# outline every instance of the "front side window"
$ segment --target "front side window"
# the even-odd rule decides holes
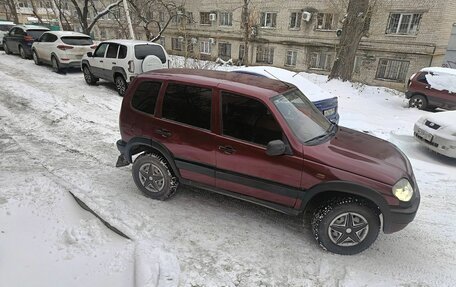
[[[123,45],[120,45],[118,56],[118,59],[125,59],[127,55],[127,47]]]
[[[274,54],[274,48],[270,47],[258,46],[257,49],[256,58],[256,62],[258,63],[262,63],[273,64]]]
[[[292,50],[288,50],[286,54],[286,56],[285,65],[290,66],[296,66],[297,60],[297,51]]]
[[[222,133],[223,135],[265,146],[271,141],[276,140],[282,140],[282,130],[272,114],[266,106],[257,100],[247,97],[226,92],[222,92]]]
[[[276,96],[272,99],[274,104],[281,114],[296,137],[304,144],[329,135],[332,125],[314,105],[297,89],[293,89],[281,95]]]
[[[108,49],[107,48],[106,58],[117,58],[117,54],[119,46],[119,44],[114,43],[110,43]]]
[[[417,13],[391,13],[389,17],[388,25],[387,29],[386,34],[409,35],[416,35],[418,31],[419,25],[423,14]]]
[[[230,12],[220,12],[220,26],[232,26],[232,13]]]
[[[208,12],[200,12],[200,24],[206,25],[210,25],[211,24],[210,17],[210,13]]]
[[[162,111],[162,117],[166,119],[204,129],[210,130],[212,97],[212,89],[181,84],[169,83],[164,97]]]
[[[318,13],[317,16],[316,30],[335,30],[336,28],[336,22],[334,18],[334,14],[330,13]]]
[[[108,45],[108,43],[102,43],[102,44],[98,46],[93,56],[96,57],[104,57],[106,49],[107,49]]]
[[[262,14],[261,12],[260,26],[264,28],[275,28],[277,25],[277,13],[273,12],[263,12]]]
[[[378,67],[377,72],[376,78],[379,79],[400,82],[404,82],[408,71],[410,62],[408,61],[396,60],[384,59],[380,59]]]
[[[161,86],[161,82],[146,81],[141,83],[136,90],[133,96],[131,103],[133,107],[137,110],[144,112],[151,115],[154,115],[156,103],[159,93]]]
[[[292,12],[290,16],[290,21],[289,28],[292,29],[299,29],[301,27],[302,17],[302,13],[300,12]]]

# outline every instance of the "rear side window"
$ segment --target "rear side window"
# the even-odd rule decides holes
[[[125,59],[127,55],[127,47],[123,45],[120,45],[118,56],[118,59]]]
[[[115,58],[117,57],[117,53],[119,45],[114,43],[110,43],[106,54],[106,58]]]
[[[44,33],[48,30],[27,30],[27,34],[33,37],[33,39],[39,39],[43,33]]]
[[[15,25],[2,24],[0,24],[0,31],[8,31]]]
[[[254,99],[226,92],[222,92],[222,134],[228,136],[238,139],[266,146],[270,141],[282,139],[282,132],[279,125],[267,107],[262,103]]]
[[[141,45],[136,45],[135,48],[135,57],[140,60],[144,59],[146,56],[150,55],[154,55],[158,57],[161,61],[163,64],[167,62],[166,57],[164,50],[161,46],[157,45],[152,45],[145,44]]]
[[[93,45],[93,40],[89,37],[70,37],[66,36],[61,38],[62,42],[68,45],[83,46]]]
[[[131,104],[135,109],[146,113],[154,116],[155,107],[161,86],[161,83],[159,82],[146,81],[141,83],[136,90],[133,96]]]
[[[210,130],[211,116],[212,93],[212,89],[179,84],[170,83],[167,88],[163,103],[162,113],[162,117],[168,119],[200,128]]]

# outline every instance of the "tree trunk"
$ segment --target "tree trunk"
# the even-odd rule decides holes
[[[42,24],[43,24],[43,20],[42,19],[39,15],[37,11],[36,4],[35,5],[35,0],[30,0],[30,3],[32,7],[32,12],[36,18],[37,18],[39,23]],[[47,8],[46,6],[46,10],[47,12]]]
[[[350,0],[347,9],[347,16],[344,22],[337,56],[328,79],[340,79],[343,81],[350,81],[352,77],[356,52],[362,37],[365,32],[365,21],[368,17],[369,4],[369,0]]]
[[[249,18],[249,12],[248,8],[250,0],[244,0],[244,3],[242,9],[242,20],[244,31],[243,36],[244,48],[244,52],[242,62],[243,65],[248,66],[249,64],[249,59],[248,55],[249,49],[250,23]]]
[[[6,0],[6,2],[8,6],[13,17],[14,22],[17,24],[19,24],[19,20],[16,8],[16,4],[14,0]]]

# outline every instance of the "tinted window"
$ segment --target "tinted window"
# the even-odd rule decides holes
[[[146,56],[150,55],[154,55],[158,57],[162,62],[162,63],[166,63],[166,56],[164,50],[161,46],[157,45],[149,45],[145,44],[143,45],[136,45],[135,48],[135,56],[136,58],[141,60],[145,58]]]
[[[137,89],[134,94],[132,100],[132,106],[136,109],[143,112],[153,115],[154,114],[156,101],[158,97],[161,85],[161,82],[142,82]]]
[[[92,45],[93,43],[92,39],[89,37],[62,37],[61,39],[63,43],[70,45],[74,45],[85,46]]]
[[[127,47],[123,45],[120,45],[119,53],[118,55],[118,59],[122,59],[126,58],[127,54]]]
[[[426,77],[427,73],[421,73],[417,76],[416,80],[419,82],[426,84],[428,84]]]
[[[163,118],[164,118],[209,130],[210,129],[211,115],[211,111],[212,89],[177,84],[169,84],[164,98],[162,114]]]
[[[105,52],[108,45],[108,43],[104,43],[100,45],[99,45],[94,54],[94,57],[104,57]]]
[[[33,37],[33,39],[39,39],[43,33],[44,33],[48,30],[27,30],[27,34]]]
[[[47,38],[47,42],[55,42],[58,38],[57,36],[53,34],[49,34]]]
[[[39,38],[40,40],[40,42],[47,42],[48,37],[49,33],[45,33]]]
[[[282,139],[282,132],[280,127],[267,107],[262,103],[256,100],[246,97],[232,94],[226,92],[222,92],[222,134],[228,136],[266,146],[270,141],[275,140]]]
[[[0,24],[0,31],[8,31],[15,25],[4,24]]]
[[[106,54],[106,58],[115,58],[117,57],[117,53],[119,45],[117,44],[111,43],[111,45],[110,43]]]
[[[13,30],[12,28],[11,35],[18,36],[20,35],[21,36],[25,34],[23,30],[19,28],[14,28]]]

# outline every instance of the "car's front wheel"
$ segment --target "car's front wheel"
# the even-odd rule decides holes
[[[349,197],[328,201],[315,210],[312,217],[312,229],[315,237],[320,246],[324,249],[337,254],[346,255],[351,255],[359,253],[368,248],[377,238],[380,228],[380,221],[377,210],[370,206],[366,202],[354,198]]]
[[[428,102],[425,96],[421,95],[415,95],[411,97],[409,101],[409,107],[413,108],[417,108],[421,110],[425,110],[428,106]]]
[[[4,41],[3,46],[3,48],[6,54],[11,54],[11,52],[8,47],[6,43]]]
[[[134,162],[132,169],[132,175],[135,183],[142,192],[149,197],[160,200],[164,200],[173,195],[176,190],[178,185],[178,181],[173,175],[166,161],[161,156],[150,153],[146,153],[139,156]]]
[[[41,65],[41,62],[35,50],[33,50],[32,55],[34,62],[36,65]]]
[[[127,88],[127,84],[124,78],[120,75],[115,77],[115,85],[118,92],[120,96],[124,97]]]
[[[84,78],[87,84],[92,85],[96,84],[96,83],[98,80],[91,72],[88,66],[84,66],[83,70]]]

